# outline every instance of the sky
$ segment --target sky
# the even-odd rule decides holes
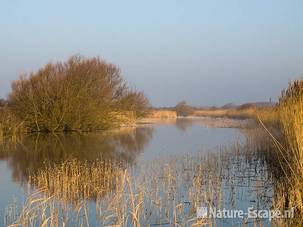
[[[237,0],[185,0],[132,0],[124,1],[113,0],[109,1],[95,0],[80,1],[74,0],[51,0],[47,1],[29,0],[0,1],[0,97],[5,98],[10,90],[11,82],[18,78],[20,74],[35,71],[50,61],[64,60],[73,55],[88,57],[98,56],[119,66],[124,77],[132,88],[144,91],[154,106],[172,106],[183,99],[193,105],[202,106],[223,105],[231,102],[237,104],[259,101],[277,100],[281,90],[287,87],[289,81],[303,77],[303,0]]]

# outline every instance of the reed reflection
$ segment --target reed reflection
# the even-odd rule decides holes
[[[14,181],[18,182],[22,184],[27,183],[29,177],[37,174],[46,168],[54,168],[69,160],[75,160],[88,163],[98,160],[109,163],[119,163],[120,167],[134,164],[137,155],[141,153],[152,137],[153,133],[153,128],[149,127],[140,127],[136,128],[127,128],[113,131],[96,133],[82,134],[75,133],[63,134],[40,134],[32,135],[22,139],[21,143],[15,144],[6,144],[0,147],[0,160],[5,160],[11,169]]]

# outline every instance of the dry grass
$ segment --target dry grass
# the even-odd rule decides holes
[[[33,226],[37,225],[60,226],[64,225],[69,226],[75,225],[92,226],[96,225],[103,226],[217,226],[215,219],[198,219],[196,215],[197,206],[203,206],[222,208],[231,203],[236,204],[237,196],[235,192],[243,187],[243,179],[249,175],[247,184],[254,189],[267,182],[265,174],[253,176],[251,174],[256,167],[248,161],[237,155],[243,147],[238,144],[230,148],[230,152],[216,153],[209,155],[202,153],[188,155],[163,157],[134,168],[125,168],[119,167],[119,163],[115,164],[107,164],[101,161],[96,161],[89,163],[71,160],[55,166],[46,168],[35,175],[31,176],[31,182],[37,187],[41,189],[29,197],[17,219],[9,219],[14,226]],[[252,190],[258,200],[265,197],[262,193],[258,194],[257,190]],[[228,187],[231,193],[225,193]],[[90,201],[95,201],[93,207]]]
[[[155,110],[151,111],[151,112],[149,117],[152,118],[160,118],[162,119],[165,118],[163,119],[168,118],[177,118],[177,116],[176,111],[170,110]]]
[[[303,212],[303,80],[298,80],[291,83],[290,84],[287,90],[283,91],[277,107],[272,112],[266,113],[262,113],[258,116],[261,124],[267,134],[271,138],[271,142],[267,140],[264,143],[264,138],[258,138],[256,142],[260,148],[262,154],[271,167],[271,170],[276,180],[274,205],[279,208],[287,209],[295,207],[296,217],[302,220]]]
[[[54,167],[50,166],[38,171],[38,173],[29,177],[29,183],[38,188],[47,188],[48,195],[54,196],[62,201],[78,205],[82,199],[95,200],[102,197],[108,191],[116,190],[121,182],[121,176],[123,172],[122,168],[122,164],[116,163],[112,161],[96,160],[92,162],[82,162],[75,159],[73,160],[64,162],[60,165]]]
[[[17,220],[10,220],[17,226],[34,226],[38,224],[42,226],[71,225],[90,225],[90,206],[87,201],[94,201],[96,205],[95,210],[97,222],[104,226],[135,226],[158,225],[192,226],[215,225],[214,220],[196,218],[196,208],[202,204],[218,207],[222,206],[222,180],[227,179],[234,183],[236,176],[223,173],[228,167],[228,160],[220,154],[209,157],[201,156],[187,156],[180,158],[161,159],[143,166],[135,171],[123,167],[118,163],[106,163],[98,160],[88,163],[71,160],[56,166],[48,166],[36,174],[30,177],[30,182],[39,189],[38,193],[31,195],[25,204]],[[303,203],[303,85],[302,80],[290,84],[289,88],[282,94],[277,108],[268,108],[256,109],[251,107],[243,109],[223,110],[209,110],[197,113],[197,115],[245,117],[254,118],[259,117],[264,128],[274,142],[275,148],[272,147],[268,140],[264,141],[263,134],[255,131],[258,142],[251,140],[253,148],[259,150],[269,165],[276,181],[274,185],[273,198],[273,207],[283,210],[295,207],[297,224],[302,224]],[[282,137],[277,137],[268,126],[280,125]],[[155,115],[164,118],[174,118],[172,114],[159,113]],[[238,162],[238,156],[229,153],[231,158]],[[289,224],[283,220],[278,224],[287,226]],[[235,169],[234,174],[239,174],[243,169]],[[240,148],[234,147],[235,151],[240,152]],[[189,203],[190,207],[185,208]]]
[[[65,162],[58,166],[45,169],[36,175],[31,177],[31,181],[40,188],[47,188],[46,194],[46,198],[52,198],[56,199],[64,204],[71,204],[78,209],[84,201],[94,200],[96,204],[97,219],[101,224],[101,226],[113,225],[122,226],[141,226],[147,224],[175,224],[181,226],[185,226],[180,223],[210,223],[210,220],[198,220],[196,217],[196,206],[199,206],[203,200],[206,204],[212,205],[220,201],[214,201],[215,198],[219,198],[220,188],[220,179],[218,173],[208,171],[206,166],[193,165],[194,158],[184,159],[182,165],[186,165],[185,169],[192,168],[196,168],[199,177],[193,178],[188,191],[184,194],[188,194],[188,201],[176,201],[175,197],[180,197],[182,187],[179,164],[177,159],[172,158],[163,162],[158,161],[135,170],[124,170],[116,165],[108,164],[98,161],[89,164],[74,160]],[[190,214],[185,214],[183,208],[186,203],[193,204]],[[206,183],[201,179],[211,179]]]
[[[198,110],[195,110],[193,114],[193,116],[197,116],[210,117],[223,117],[227,115],[228,110],[226,109],[202,109]]]
[[[138,123],[155,123],[159,122],[163,123],[167,123],[172,124],[170,123],[175,123],[177,119],[177,115],[176,111],[172,110],[151,110],[147,116],[142,119],[139,120]]]
[[[286,197],[284,206],[289,207],[296,207],[296,209],[303,217],[303,80],[298,80],[291,83],[290,84],[287,90],[283,91],[279,103],[279,118],[284,140],[278,145],[278,147],[280,152],[278,154],[282,167],[285,172],[286,176],[290,181],[287,185],[287,190],[283,192]]]
[[[303,224],[302,214],[300,210],[296,209],[299,207],[294,203],[300,202],[300,198],[297,202],[296,200],[299,199],[294,197],[300,195],[295,192],[300,191],[302,187],[298,183],[294,178],[290,176],[288,171],[285,168],[287,164],[283,158],[280,150],[278,149],[276,144],[272,142],[273,138],[279,138],[280,131],[275,128],[270,128],[271,135],[262,128],[255,128],[253,129],[241,129],[245,136],[246,135],[248,147],[253,149],[252,153],[254,158],[258,157],[262,163],[263,162],[267,164],[269,173],[272,177],[272,209],[283,211],[288,210],[292,210],[294,207],[294,218],[290,219],[282,219],[276,220],[276,226],[302,226]],[[265,129],[269,130],[268,128]]]
[[[228,118],[245,119],[257,119],[257,116],[261,116],[263,120],[269,123],[274,124],[276,123],[277,119],[277,112],[275,107],[257,107],[253,105],[243,107],[225,108],[202,109],[196,110],[194,111],[193,116],[214,117]]]
[[[186,117],[182,118],[179,118],[176,123],[177,127],[186,129],[186,127],[188,127],[194,124],[201,125],[202,127],[213,128],[245,128],[253,126],[254,122],[250,119],[240,119],[224,118],[204,117]]]

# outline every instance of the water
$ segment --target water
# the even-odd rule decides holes
[[[267,206],[267,202],[270,198],[271,190],[265,165],[255,158],[248,160],[243,156],[236,157],[234,144],[245,144],[245,137],[238,128],[226,128],[210,127],[209,121],[198,119],[180,119],[173,123],[160,123],[149,125],[141,125],[136,128],[128,128],[107,132],[84,134],[33,135],[26,138],[19,145],[3,147],[0,156],[0,220],[3,226],[5,210],[12,201],[24,202],[28,186],[28,176],[39,171],[47,164],[53,166],[60,164],[66,160],[73,159],[84,161],[90,161],[98,159],[114,160],[124,163],[127,168],[140,170],[148,163],[157,162],[165,157],[172,157],[176,159],[189,155],[204,154],[209,157],[213,156],[218,160],[224,147],[233,147],[231,153],[219,159],[223,162],[217,163],[220,167],[222,184],[223,206],[227,209],[246,209],[250,206],[258,207]],[[244,221],[236,219],[217,219],[217,224],[225,226],[236,225]],[[196,173],[186,173],[186,168],[184,172],[187,178]],[[269,221],[264,220],[263,225],[269,225]],[[187,185],[182,180],[180,184]],[[95,225],[95,220],[90,224]]]

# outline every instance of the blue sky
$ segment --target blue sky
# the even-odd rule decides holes
[[[0,2],[0,97],[4,97],[9,93],[11,81],[18,78],[19,74],[37,69],[49,61],[64,60],[75,53],[86,57],[99,56],[119,66],[123,74],[131,86],[145,92],[155,106],[175,105],[179,101],[184,99],[195,105],[222,105],[229,102],[240,103],[256,101],[267,101],[271,97],[276,100],[281,90],[287,86],[289,80],[303,76],[303,1],[268,0],[210,1],[197,0],[177,1],[166,0],[134,1],[100,1],[58,1],[9,0]]]

